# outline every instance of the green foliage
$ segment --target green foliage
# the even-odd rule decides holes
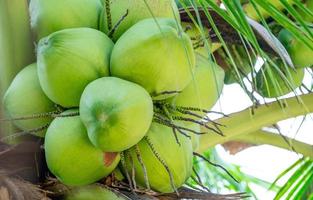
[[[205,157],[211,161],[211,163],[206,162],[200,158],[194,158],[194,172],[191,177],[186,184],[189,186],[195,187],[202,190],[206,190],[206,188],[213,192],[219,193],[224,192],[245,192],[249,195],[255,197],[255,195],[249,185],[252,183],[262,186],[260,187],[268,188],[271,184],[267,182],[249,175],[244,174],[241,170],[239,166],[225,162],[217,153],[216,149],[212,148],[203,154]],[[270,190],[277,191],[279,188],[274,185]],[[200,178],[202,184],[199,184],[199,177]]]
[[[277,200],[289,199],[296,200],[307,200],[312,198],[313,192],[313,161],[309,158],[301,158],[295,163],[290,167],[283,172],[282,173],[276,180],[273,184],[274,184],[279,180],[285,177],[288,177],[289,173],[291,176],[281,188],[277,193],[277,194],[274,199]]]

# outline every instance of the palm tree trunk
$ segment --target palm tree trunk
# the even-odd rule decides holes
[[[28,0],[0,0],[0,98],[2,99],[5,92],[15,75],[25,66],[35,61],[35,55],[34,46],[31,33],[29,16],[28,9]],[[0,126],[0,134],[9,133],[12,129],[9,124],[4,124]],[[3,110],[3,106],[1,104],[0,109],[0,117],[3,118],[4,116]]]

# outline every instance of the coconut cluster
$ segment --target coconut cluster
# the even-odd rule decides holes
[[[192,165],[193,151],[197,148],[200,126],[204,126],[205,110],[209,110],[216,102],[223,87],[224,71],[202,54],[195,53],[194,46],[190,35],[184,31],[180,23],[178,9],[174,0],[137,0],[133,1],[115,0],[108,1],[92,0],[45,0],[30,0],[31,27],[37,42],[37,61],[23,69],[15,78],[4,96],[4,105],[8,116],[18,128],[44,138],[44,145],[47,164],[51,173],[66,185],[75,186],[87,185],[96,182],[112,173],[117,167],[128,180],[131,173],[135,173],[134,180],[129,181],[130,185],[135,185],[160,192],[173,192],[183,185],[192,173]]]

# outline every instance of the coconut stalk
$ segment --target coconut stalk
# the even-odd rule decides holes
[[[1,54],[0,63],[0,98],[2,99],[5,92],[15,75],[25,66],[35,61],[35,56],[34,45],[32,41],[32,36],[30,27],[30,23],[28,11],[28,0],[0,0],[0,56]],[[4,124],[0,126],[0,133],[8,133],[12,132],[12,127],[8,124]],[[0,110],[0,117],[3,118],[3,108],[1,105]]]
[[[242,142],[252,144],[258,145],[267,144],[271,145],[299,153],[307,157],[313,158],[313,145],[312,145],[302,142],[296,140],[291,138],[281,136],[281,135],[261,130],[258,130],[258,131],[251,133],[243,135],[237,136],[239,137],[234,138],[234,141]]]
[[[256,132],[262,128],[274,124],[279,121],[302,115],[308,114],[313,112],[313,93],[302,95],[281,100],[279,102],[275,102],[268,104],[261,105],[256,108],[251,107],[242,111],[232,114],[227,117],[219,118],[216,122],[224,125],[224,127],[220,127],[221,131],[222,131],[224,136],[221,136],[215,133],[214,131],[203,128],[202,132],[205,131],[208,133],[200,136],[200,144],[199,148],[197,152],[202,153],[208,149],[208,148],[213,147],[218,144],[221,144],[232,140],[237,137]],[[263,143],[270,143],[272,139],[267,139]]]

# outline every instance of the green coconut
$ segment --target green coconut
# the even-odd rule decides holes
[[[212,43],[208,36],[209,36],[209,29],[205,27],[204,27],[203,31],[200,31],[194,24],[190,23],[183,22],[182,25],[183,30],[186,32],[191,39],[194,48],[196,53],[198,53],[208,58],[210,54],[217,50],[217,49],[221,47],[221,44],[219,43]],[[206,38],[206,40],[204,39],[202,38]]]
[[[116,43],[113,49],[112,53],[110,71],[112,75],[124,79],[137,83],[145,88],[155,100],[160,100],[175,95],[175,92],[183,90],[192,79],[192,73],[195,67],[195,56],[191,41],[187,34],[178,32],[175,20],[162,18],[164,19],[147,19],[139,22],[128,30]]]
[[[77,107],[79,104],[80,97],[87,84],[98,78],[109,75],[109,60],[113,46],[113,42],[103,33],[94,29],[86,28],[76,28],[72,29],[67,29],[56,32],[40,40],[38,47],[37,57],[38,63],[38,74],[41,86],[48,97],[56,103],[64,107]]]
[[[313,17],[311,15],[307,14],[306,13],[299,9],[298,10],[297,8],[298,12],[302,18],[304,20],[311,23],[313,22]],[[305,0],[304,2],[304,6],[309,10],[312,12],[313,12],[313,0]]]
[[[45,155],[47,164],[50,171],[63,183],[70,186],[79,186],[93,183],[107,176],[115,169],[119,162],[120,158],[119,153],[106,153],[101,150],[94,147],[90,142],[88,138],[87,132],[79,116],[74,116],[72,117],[55,118],[49,127],[46,134],[44,148],[45,146]],[[69,110],[63,113],[64,115],[77,112],[77,110]]]
[[[278,38],[284,46],[288,52],[292,60],[295,67],[298,68],[302,68],[309,67],[313,65],[313,50],[308,46],[304,43],[299,40],[294,36],[288,30],[284,29],[282,29],[278,36]],[[311,42],[310,45],[313,46],[313,42]]]
[[[50,112],[55,110],[54,103],[45,95],[40,86],[37,74],[37,64],[33,63],[25,68],[17,74],[6,92],[4,96],[3,102],[4,108],[8,117],[13,119],[15,118],[28,117],[33,116],[37,114],[42,114]],[[13,123],[19,128],[25,131],[39,128],[49,124],[52,120],[52,118],[41,118],[22,120],[13,120]],[[41,132],[33,133],[39,136],[44,136],[45,131],[39,131]]]
[[[80,103],[80,116],[88,131],[88,135],[92,143],[98,148],[102,149],[103,151],[118,152],[128,149],[140,141],[144,137],[150,126],[153,115],[153,103],[151,98],[147,92],[140,86],[134,83],[114,77],[104,77],[94,81],[87,86],[82,95]]]
[[[173,183],[176,189],[181,187],[190,176],[192,172],[193,154],[192,144],[190,139],[183,135],[178,133],[178,138],[180,145],[176,141],[172,128],[153,122],[145,138],[138,143],[141,158],[145,167],[150,187],[154,190],[164,193],[169,193],[174,191],[172,184]],[[143,187],[147,186],[143,168],[137,156],[136,147],[134,147],[129,150],[125,151],[125,166],[127,167],[127,171],[131,174],[132,169],[134,166],[136,183]],[[159,159],[160,157],[168,168],[170,172],[171,176],[170,176],[165,167]],[[149,144],[150,142],[153,146],[153,151]],[[155,155],[159,155],[159,158]],[[171,177],[173,178],[171,183]]]
[[[180,21],[179,12],[174,0],[134,0],[130,1],[120,0],[107,0],[110,4],[110,15],[107,15],[107,9],[106,0],[102,0],[104,1],[104,8],[100,20],[100,29],[105,33],[109,35],[113,28],[118,24],[118,25],[113,33],[113,40],[115,41],[125,32],[132,26],[138,22],[144,19],[159,17],[166,18],[171,18]]]
[[[258,11],[257,11],[252,3],[248,2],[244,4],[243,3],[243,8],[248,17],[257,21],[260,21],[261,19],[260,15],[259,17],[259,12],[261,16],[266,19],[267,18],[271,17],[271,15],[269,12],[259,5],[257,5],[257,7]],[[279,0],[268,0],[269,3],[277,9],[281,11],[285,9],[285,7],[281,1]],[[293,0],[288,0],[286,1],[290,4],[288,5],[292,5],[296,2]]]
[[[295,70],[285,67],[282,62],[277,62],[278,67],[279,65],[279,71],[277,68],[271,67],[266,67],[263,71],[261,70],[257,73],[256,78],[256,89],[259,94],[264,97],[273,98],[282,96],[291,92],[301,85],[304,77],[304,69],[297,69]],[[283,75],[280,74],[283,73]]]
[[[190,0],[175,0],[176,4],[177,4],[178,8],[182,8],[192,6],[194,5]],[[195,5],[199,6],[201,6],[201,4],[199,2],[195,1],[194,0]]]
[[[100,0],[31,0],[29,5],[30,10],[31,26],[38,40],[54,32],[65,29],[70,28],[87,27],[97,29],[99,21],[99,17],[102,7]]]
[[[112,190],[103,186],[97,185],[93,185],[89,186],[86,186],[73,189],[66,197],[65,200],[126,200],[129,199],[120,193],[118,194],[116,193]]]
[[[195,6],[195,5],[199,7],[203,7],[201,3],[201,2],[205,2],[207,0],[202,1],[204,0],[175,0],[178,7],[179,8],[181,9],[186,7]],[[219,2],[217,1],[213,1],[211,2],[216,4]]]
[[[189,107],[198,108],[206,110],[210,110],[219,98],[223,88],[224,84],[224,76],[225,74],[223,69],[213,62],[207,59],[201,55],[197,54],[196,59],[196,67],[193,79],[183,91],[177,95],[167,100],[173,107]]]
[[[244,46],[237,45],[233,45],[228,47],[228,51],[229,51],[231,55],[231,59],[226,53],[224,49],[218,49],[217,52],[219,58],[217,61],[223,68],[225,72],[225,76],[224,81],[225,84],[230,84],[237,83],[241,84],[241,80],[250,74],[256,62],[257,58],[252,52],[247,53],[247,52]],[[233,63],[234,61],[235,65]]]

